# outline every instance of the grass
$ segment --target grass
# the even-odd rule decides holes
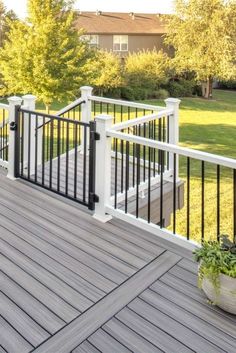
[[[195,149],[233,158],[236,158],[236,92],[228,91],[214,90],[213,100],[209,101],[199,98],[185,98],[181,99],[180,112],[180,145]],[[201,225],[202,218],[201,211],[201,163],[198,161],[191,160],[190,202],[190,238],[194,240],[201,241],[202,232]],[[216,192],[217,188],[216,175],[216,166],[206,163],[205,168],[205,190],[204,194],[205,208],[205,239],[216,239],[216,216],[217,212],[216,201]],[[221,168],[220,203],[221,214],[220,219],[221,226],[220,233],[228,234],[233,238],[233,187],[232,170],[225,168]],[[185,207],[177,213],[177,233],[185,235],[187,230],[186,223],[187,216],[186,201],[186,191],[185,193]],[[186,189],[186,158],[180,157],[180,177],[185,183],[185,191]],[[53,103],[50,113],[54,114],[67,104],[65,103]],[[144,103],[163,105],[163,101],[149,100]],[[37,109],[43,111],[44,109],[43,104],[37,104]],[[121,119],[120,111],[117,111],[117,121]]]

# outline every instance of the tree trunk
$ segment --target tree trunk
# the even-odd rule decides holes
[[[207,80],[208,81],[203,81],[202,84],[202,96],[206,99],[211,99],[212,97],[213,80],[210,76]]]
[[[50,112],[50,105],[46,104],[45,103],[46,113],[47,114],[51,113]]]

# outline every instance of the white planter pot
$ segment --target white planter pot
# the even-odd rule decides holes
[[[202,288],[208,299],[222,309],[232,314],[236,314],[236,278],[234,278],[227,276],[223,274],[220,274],[219,279],[220,283],[219,290],[218,288],[216,289],[212,283],[208,278],[204,277],[202,283]]]

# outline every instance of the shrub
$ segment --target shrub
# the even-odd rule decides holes
[[[151,97],[148,95],[150,94],[150,90],[146,88],[136,87],[123,87],[121,90],[121,98],[132,101],[137,100],[144,100]]]
[[[190,97],[194,94],[196,94],[196,85],[195,81],[189,80],[179,80],[177,81],[170,81],[168,85],[167,84],[167,88],[169,92],[171,97]]]
[[[125,62],[124,68],[124,72],[127,85],[133,87],[141,88],[150,89],[154,90],[160,87],[160,85],[166,83],[168,76],[169,68],[170,64],[170,60],[167,55],[162,51],[158,51],[155,50],[151,51],[142,51],[133,54],[129,54]]]
[[[226,89],[236,89],[236,80],[229,80],[227,81],[220,81],[219,84],[219,88]]]
[[[158,89],[160,90],[156,90],[152,92],[151,96],[149,96],[149,98],[160,99],[166,99],[170,96],[169,92],[165,89]]]

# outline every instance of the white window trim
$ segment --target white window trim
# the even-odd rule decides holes
[[[116,52],[128,52],[129,50],[129,36],[127,35],[113,35],[113,51]],[[117,43],[115,44],[119,44],[120,48],[121,49],[116,50],[115,48],[114,50],[114,43],[115,45],[114,38],[115,36],[120,37],[124,36],[127,37],[127,48],[126,50],[122,50],[121,47],[121,45],[125,43],[122,43],[121,44],[121,40],[120,43]]]

